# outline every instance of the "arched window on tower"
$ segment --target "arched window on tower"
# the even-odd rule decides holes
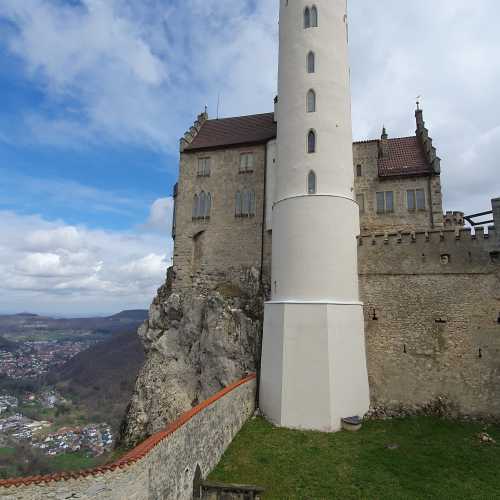
[[[306,7],[304,11],[304,28],[306,28],[306,29],[311,27],[311,13],[309,7]]]
[[[307,94],[307,113],[311,113],[316,111],[316,95],[314,91],[315,90],[310,89]]]
[[[317,27],[318,25],[318,11],[316,6],[313,6],[310,11],[310,26],[313,27]]]
[[[310,153],[315,153],[316,151],[316,136],[315,131],[311,130],[308,132],[307,141],[307,152]]]
[[[314,52],[310,51],[308,54],[307,59],[307,72],[310,73],[315,73],[315,56]]]
[[[307,180],[307,191],[309,195],[316,194],[316,174],[311,170],[308,175]]]

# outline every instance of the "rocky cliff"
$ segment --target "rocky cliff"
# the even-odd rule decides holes
[[[227,293],[227,289],[221,289],[211,292],[186,291],[173,294],[167,284],[160,289],[150,308],[149,318],[138,331],[146,352],[146,361],[138,376],[134,393],[121,429],[121,445],[133,446],[148,436],[160,430],[184,412],[246,374],[256,370],[261,334],[262,300],[258,297],[241,293]]]

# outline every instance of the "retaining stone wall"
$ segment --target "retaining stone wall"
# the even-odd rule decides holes
[[[416,411],[439,403],[449,415],[500,419],[500,263],[495,248],[496,233],[492,230],[486,239],[481,229],[473,237],[468,230],[394,235],[360,238],[359,263],[361,297],[365,305],[365,329],[372,404],[392,410],[402,408],[404,413]]]
[[[191,499],[193,495],[193,483],[196,469],[199,464],[204,478],[217,465],[223,453],[246,421],[254,413],[256,384],[255,374],[244,380],[232,385],[182,416],[163,431],[151,437],[114,464],[86,472],[58,474],[51,476],[4,481],[0,481],[0,500],[78,499],[129,500]]]

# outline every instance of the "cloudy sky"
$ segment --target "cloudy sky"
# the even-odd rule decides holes
[[[169,232],[172,208],[171,191],[176,178],[178,139],[206,104],[213,117],[219,93],[222,97],[221,114],[227,116],[270,111],[276,88],[278,1],[269,0],[0,0],[0,312],[32,311],[59,314],[107,313],[133,307],[147,307],[163,278],[173,250]],[[414,134],[415,97],[422,94],[426,120],[442,160],[445,207],[470,212],[489,209],[489,199],[500,194],[500,179],[497,162],[500,157],[500,31],[500,11],[497,0],[376,0],[350,0],[350,22],[354,139],[376,138],[385,123],[391,136]]]

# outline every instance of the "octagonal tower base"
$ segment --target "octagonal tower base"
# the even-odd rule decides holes
[[[286,302],[270,302],[265,304],[263,350],[261,367],[260,408],[266,417],[275,424],[283,427],[333,432],[340,430],[342,417],[362,416],[369,410],[369,393],[365,349],[363,312],[361,303]]]

